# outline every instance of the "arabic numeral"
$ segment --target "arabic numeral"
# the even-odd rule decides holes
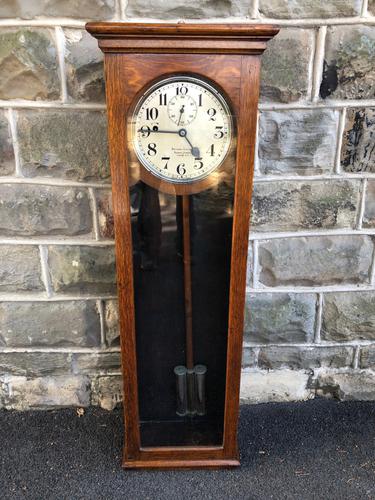
[[[215,153],[214,144],[210,144],[212,145],[208,148],[207,153],[211,154],[210,155],[210,156],[214,156]]]
[[[197,157],[196,156],[195,161],[193,168],[197,170],[201,169],[203,166],[203,164],[202,157]]]
[[[149,127],[145,125],[138,130],[141,132],[143,138],[147,138],[150,135],[151,131],[150,127]]]
[[[176,170],[179,175],[184,175],[186,172],[185,164],[183,163],[182,163],[178,165]]]
[[[155,107],[151,107],[153,108],[146,108],[146,119],[149,120],[156,120],[158,117],[159,113],[157,108]]]
[[[220,139],[224,137],[223,126],[217,126],[215,127],[216,131],[214,134],[214,138],[216,139]]]
[[[156,144],[154,143],[149,143],[148,146],[147,154],[150,156],[155,156],[157,153],[156,148]]]
[[[160,106],[167,105],[167,94],[165,93],[163,94],[159,94],[159,104]]]
[[[170,159],[170,157],[162,157],[161,159],[166,162],[164,168],[164,169],[168,169],[168,162]]]
[[[209,119],[210,121],[214,121],[216,120],[215,116],[217,112],[215,108],[209,108],[207,111],[208,116],[210,117]]]
[[[188,92],[188,87],[187,87],[183,84],[182,83],[180,87],[176,87],[176,95],[186,95]]]

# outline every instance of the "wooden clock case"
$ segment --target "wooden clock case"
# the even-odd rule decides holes
[[[127,468],[228,467],[239,465],[237,438],[244,310],[249,227],[259,88],[260,57],[268,41],[279,31],[274,26],[242,24],[163,24],[95,23],[86,24],[86,30],[99,40],[99,46],[105,55],[105,71],[109,134],[109,146],[112,180],[115,231],[123,378],[124,382],[125,438],[123,466]],[[143,446],[140,438],[133,272],[133,264],[129,190],[129,163],[132,157],[125,152],[129,144],[129,118],[140,94],[154,81],[175,74],[194,74],[211,81],[228,96],[236,118],[235,177],[233,224],[232,230],[225,396],[222,445]],[[158,189],[180,195],[207,188],[210,182],[206,177],[200,186],[176,185],[153,178],[149,181]]]

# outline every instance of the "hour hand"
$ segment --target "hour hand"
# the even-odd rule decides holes
[[[198,147],[194,147],[191,142],[187,136],[187,132],[186,129],[180,129],[179,132],[178,132],[181,137],[184,137],[190,146],[191,148],[191,152],[194,157],[200,157],[200,152]]]
[[[193,156],[197,158],[200,157],[200,152],[198,147],[192,147],[191,152]]]

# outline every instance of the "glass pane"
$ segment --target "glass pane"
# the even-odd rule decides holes
[[[222,445],[225,394],[230,268],[234,188],[234,123],[227,98],[213,83],[198,76],[181,74],[164,78],[150,85],[137,100],[129,126],[129,173],[131,189],[138,385],[141,445],[145,446]]]
[[[222,445],[225,389],[230,267],[234,187],[234,160],[229,158],[220,169],[215,187],[193,194],[181,196],[163,193],[139,180],[133,184],[131,191],[136,327],[141,446],[206,445]]]

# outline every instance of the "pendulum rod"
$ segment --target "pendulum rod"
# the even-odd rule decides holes
[[[192,290],[191,261],[191,237],[190,214],[190,200],[188,195],[182,195],[182,217],[183,251],[184,288],[186,351],[186,366],[179,365],[174,368],[174,372],[176,376],[177,402],[177,408],[176,412],[180,417],[199,415],[201,416],[206,414],[205,395],[205,383],[207,368],[203,365],[194,365],[193,340],[192,309]]]
[[[184,290],[185,312],[186,345],[186,366],[188,370],[193,370],[194,366],[193,343],[192,309],[192,292],[191,269],[191,248],[190,225],[190,201],[188,195],[182,195],[182,208],[183,230],[183,253],[184,275]]]

